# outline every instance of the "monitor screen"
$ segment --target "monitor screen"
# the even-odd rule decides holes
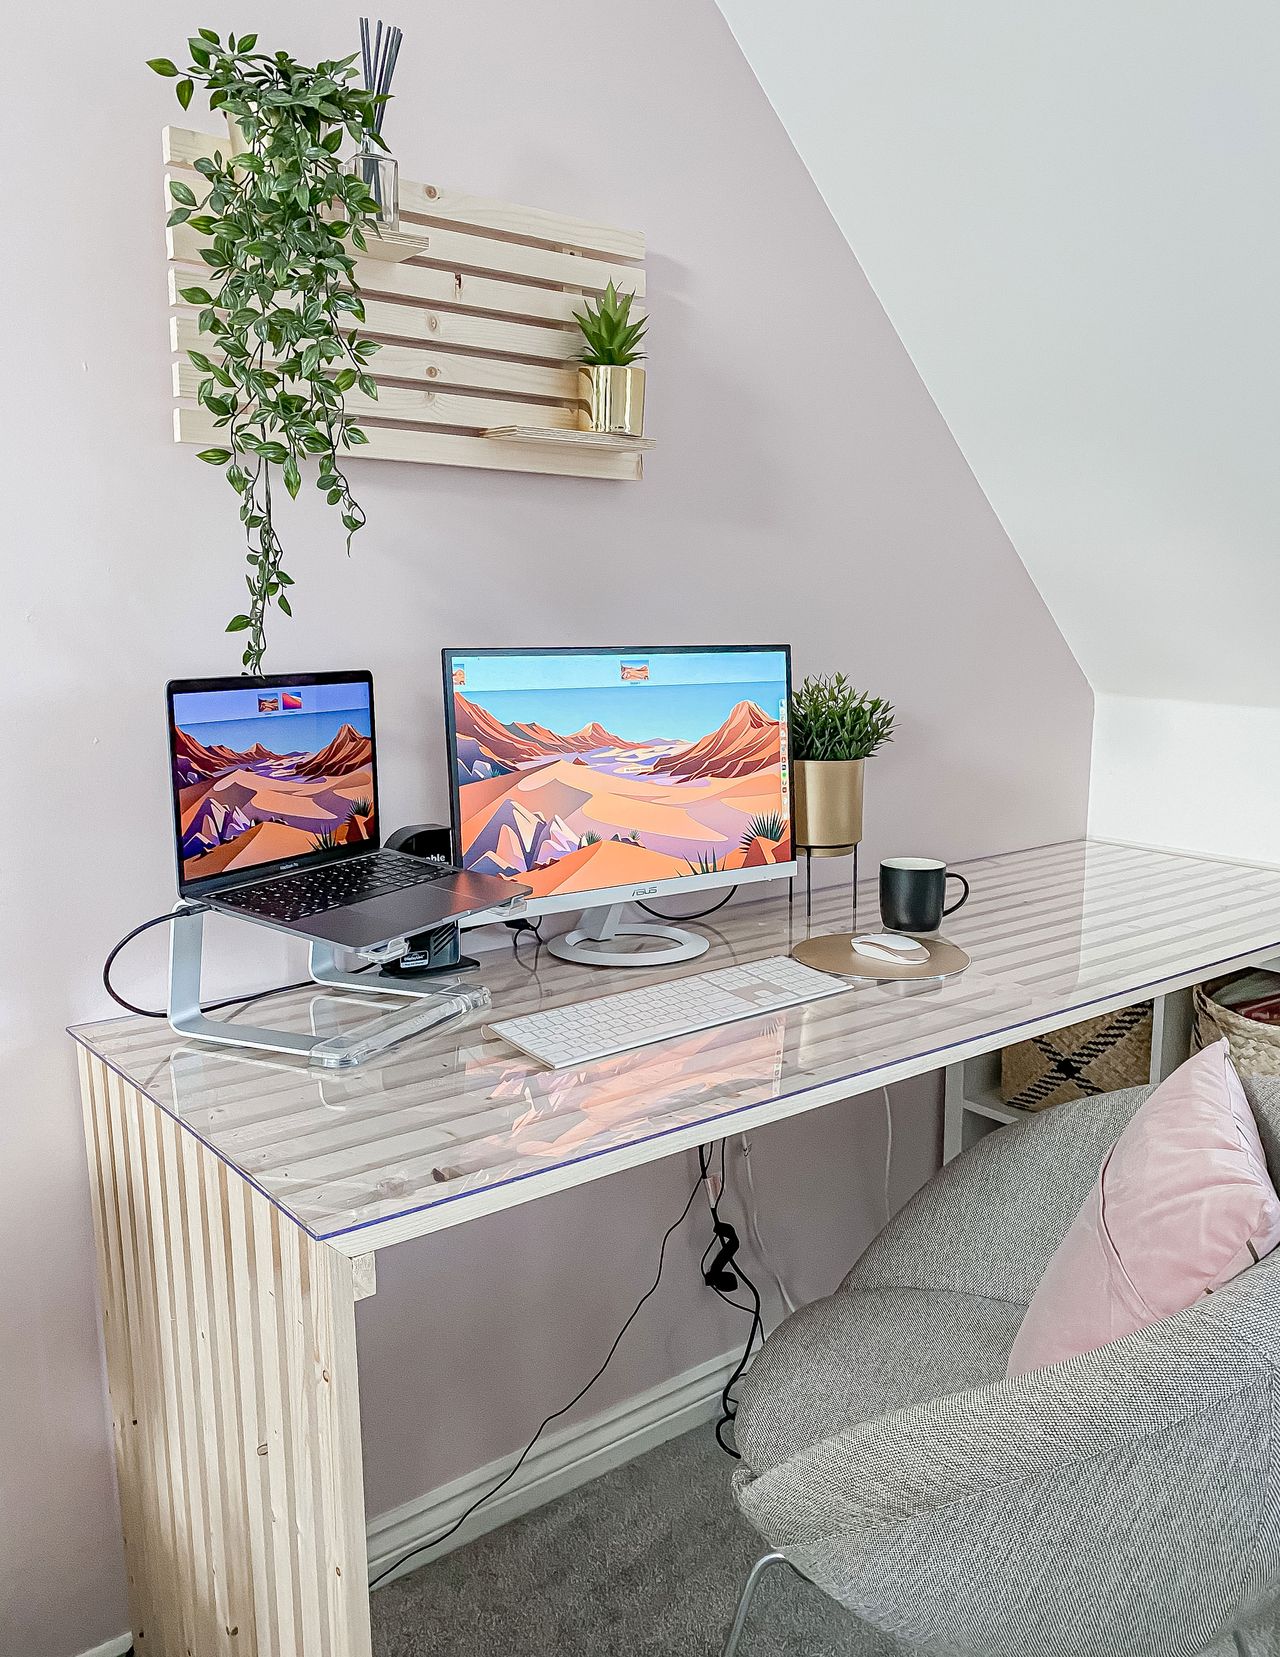
[[[750,878],[793,859],[787,748],[790,651],[785,647],[711,647],[695,649],[445,651],[455,832],[461,863],[468,869],[517,879],[534,893],[529,903],[702,876]]]
[[[169,688],[171,775],[181,888],[214,877],[240,876],[263,865],[370,849],[377,841],[371,681],[367,675],[316,675],[295,681],[219,680],[177,682]]]

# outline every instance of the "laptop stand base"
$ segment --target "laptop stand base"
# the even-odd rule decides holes
[[[318,1044],[330,1038],[275,1029],[236,1019],[211,1018],[202,1010],[201,995],[204,911],[178,904],[171,928],[168,1021],[176,1033],[214,1043],[307,1057]],[[414,998],[439,996],[443,987],[438,976],[424,981],[386,977],[376,971],[357,973],[340,968],[335,947],[315,940],[310,948],[309,969],[311,978],[318,986],[374,995]]]

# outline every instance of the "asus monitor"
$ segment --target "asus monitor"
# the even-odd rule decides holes
[[[443,658],[452,822],[457,860],[468,870],[497,875],[532,889],[525,914],[583,911],[582,921],[548,945],[558,956],[592,964],[639,965],[689,958],[706,950],[708,940],[683,929],[626,916],[627,903],[794,875],[789,750],[790,649],[787,645],[608,649],[446,649]],[[610,947],[611,939],[635,939],[629,947]]]

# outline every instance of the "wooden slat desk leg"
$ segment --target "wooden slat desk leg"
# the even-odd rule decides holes
[[[139,1657],[370,1657],[370,1635],[354,1311],[356,1290],[350,1261],[315,1241],[159,1109],[82,1049],[81,1079],[132,1626]]]

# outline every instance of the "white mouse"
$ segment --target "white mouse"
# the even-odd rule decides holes
[[[852,939],[852,948],[855,953],[880,962],[908,965],[921,963],[929,959],[929,951],[914,939],[902,934],[889,933],[858,935]]]

